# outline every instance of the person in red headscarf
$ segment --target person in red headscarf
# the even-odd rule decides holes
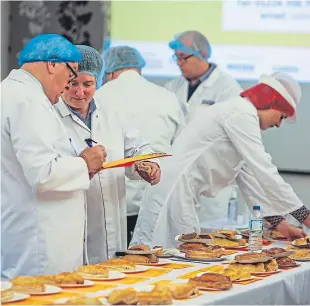
[[[201,196],[214,197],[225,187],[236,182],[250,209],[255,205],[260,205],[265,220],[290,239],[305,237],[306,233],[301,229],[289,224],[283,216],[291,214],[300,222],[310,228],[310,212],[302,203],[290,185],[285,182],[272,162],[271,157],[265,150],[262,139],[261,131],[273,127],[280,127],[283,120],[294,120],[296,115],[296,108],[301,96],[301,89],[297,82],[288,75],[281,73],[261,76],[258,84],[244,91],[240,95],[225,102],[206,107],[201,105],[194,118],[180,134],[175,141],[172,147],[172,157],[161,163],[162,175],[161,182],[147,191],[142,204],[133,238],[131,244],[161,245],[165,247],[171,247],[176,245],[175,236],[182,233],[199,232],[200,228],[199,216],[203,203],[198,202]]]

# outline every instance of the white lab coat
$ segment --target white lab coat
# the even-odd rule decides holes
[[[1,159],[1,204],[2,208],[1,221],[1,249],[2,277],[11,278],[20,275],[26,275],[49,274],[73,270],[83,264],[83,250],[85,211],[85,191],[89,186],[89,178],[87,166],[84,160],[76,155],[63,125],[45,94],[41,85],[35,78],[21,70],[13,70],[1,85],[2,92],[1,133],[2,150]]]
[[[263,216],[284,215],[298,209],[303,205],[290,186],[282,178],[272,163],[270,155],[266,153],[262,141],[257,111],[251,103],[241,97],[237,97],[231,101],[204,108],[197,113],[194,119],[179,135],[173,146],[173,156],[161,163],[162,173],[162,179],[159,184],[147,192],[142,204],[133,238],[132,244],[143,243],[150,245],[162,245],[166,247],[171,247],[176,244],[175,239],[176,235],[200,230],[199,221],[196,206],[200,195],[215,197],[219,191],[236,180],[242,194],[249,206],[261,204]]]
[[[127,230],[126,213],[125,190],[125,168],[115,168],[101,171],[92,178],[89,189],[86,193],[87,197],[87,256],[90,263],[94,264],[115,256],[115,251],[121,251],[127,248]],[[70,110],[61,98],[60,102],[55,105],[56,109],[70,136],[75,146],[78,153],[84,150],[87,146],[85,139],[90,138],[106,148],[107,155],[106,162],[112,161],[124,158],[153,152],[148,143],[141,138],[139,132],[120,119],[117,113],[111,110],[106,110],[105,106],[95,99],[96,109],[91,116],[91,130],[74,114]],[[134,167],[126,167],[126,174],[129,179],[142,180],[138,173],[134,171]],[[155,158],[153,161],[158,162]]]
[[[113,108],[120,114],[125,114],[130,116],[138,130],[141,132],[143,138],[148,140],[155,152],[170,152],[170,147],[178,132],[183,127],[184,121],[184,116],[175,95],[162,87],[154,84],[148,81],[134,70],[129,70],[124,72],[116,79],[105,84],[97,91],[95,96],[99,97],[105,107]],[[126,180],[127,215],[137,215],[138,213],[143,194],[146,187],[147,183],[143,181],[132,181]]]
[[[233,79],[230,75],[224,72],[218,67],[216,67],[207,79],[201,83],[188,101],[187,102],[188,86],[188,81],[182,76],[174,79],[167,83],[165,87],[176,94],[178,99],[181,104],[181,107],[186,117],[186,121],[189,122],[194,118],[195,114],[199,109],[201,107],[205,108],[214,103],[224,102],[239,95],[242,90],[238,82]],[[227,213],[227,207],[230,196],[233,190],[231,186],[229,186],[220,191],[218,195],[214,198],[201,197],[199,200],[200,204],[197,203],[197,206],[200,205],[200,212],[199,216],[201,223],[219,218],[223,218]]]

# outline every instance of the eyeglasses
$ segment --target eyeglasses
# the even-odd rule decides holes
[[[177,62],[181,62],[183,63],[187,61],[187,60],[193,56],[195,55],[191,54],[184,57],[179,57],[175,54],[173,54],[172,58]]]
[[[77,74],[75,70],[67,63],[65,63],[70,72],[70,76],[69,76],[70,78],[68,82],[68,84],[72,82],[75,78],[77,78],[78,75]]]

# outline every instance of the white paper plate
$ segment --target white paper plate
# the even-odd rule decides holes
[[[140,273],[148,270],[149,268],[147,266],[137,265],[135,270],[131,271],[133,270],[129,271],[120,271],[123,273],[127,274],[131,274]]]
[[[14,302],[21,301],[26,299],[30,297],[30,295],[25,293],[14,292],[14,293],[13,297],[9,300],[5,302],[2,301],[1,304],[9,303]]]
[[[62,291],[63,290],[59,287],[54,286],[50,285],[45,285],[45,291],[41,292],[27,292],[31,295],[39,296],[42,295],[49,295],[56,294]]]
[[[162,266],[172,263],[169,260],[165,259],[159,259],[159,262],[157,263],[139,263],[139,265],[148,266]]]
[[[1,292],[5,290],[8,290],[12,288],[12,283],[8,281],[1,281]]]
[[[89,280],[84,280],[84,283],[82,284],[63,284],[59,285],[60,287],[65,288],[75,288],[90,287],[94,285],[94,282]]]
[[[126,274],[122,273],[118,271],[109,271],[109,277],[105,278],[99,277],[88,275],[82,274],[85,279],[97,281],[102,281],[117,280],[122,279],[126,277]]]
[[[127,254],[132,255],[148,255],[155,254],[158,250],[159,252],[160,248],[155,248],[157,249],[152,249],[148,251],[131,250],[127,250],[123,251]]]

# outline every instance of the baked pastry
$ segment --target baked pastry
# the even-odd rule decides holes
[[[158,263],[159,262],[159,258],[154,254],[149,254],[151,255],[143,255],[146,257],[150,260],[151,263]]]
[[[190,250],[186,252],[185,255],[186,258],[192,258],[201,259],[220,258],[222,254],[222,251],[220,250],[208,251],[210,250]]]
[[[237,241],[233,241],[228,239],[223,238],[219,238],[215,237],[212,235],[211,234],[212,243],[215,245],[223,246],[228,247],[239,247],[240,245]]]
[[[115,290],[109,294],[108,298],[108,302],[113,305],[136,305],[138,302],[138,295],[135,289],[131,288],[125,288],[127,289],[119,290]]]
[[[232,269],[228,269],[230,268],[226,269],[223,271],[223,275],[224,275],[230,278],[231,281],[234,281],[238,279],[239,277],[239,271]]]
[[[71,299],[70,299],[63,303],[63,305],[103,305],[99,298],[81,297],[76,297]]]
[[[267,255],[272,256],[280,254],[286,252],[286,250],[282,248],[275,247],[273,248],[263,250],[263,254],[264,253]]]
[[[210,266],[212,267],[208,268],[208,272],[211,273],[211,272],[213,273],[217,273],[222,274],[224,271],[225,267],[222,265],[213,265],[215,266]]]
[[[150,292],[144,292],[138,293],[138,301],[140,305],[171,305],[172,303],[172,298],[171,293],[167,290],[162,291],[156,290],[155,288]]]
[[[110,271],[135,271],[136,269],[136,263],[127,258],[112,258],[108,260],[100,263],[98,264],[101,266],[107,267]],[[138,256],[136,255],[130,255],[133,256]]]
[[[213,273],[204,273],[203,275],[189,279],[189,283],[192,284],[196,285],[199,289],[213,289],[224,290],[232,288],[232,283],[229,277],[228,277],[224,275]]]
[[[263,263],[266,258],[266,256],[268,261],[268,257],[267,257],[265,253],[261,252],[263,253],[245,253],[240,255],[236,255],[235,258],[236,261],[247,261],[256,260],[258,263],[260,259],[261,259]]]
[[[137,170],[145,172],[148,174],[150,174],[152,170],[151,166],[145,162],[140,162],[138,163],[137,164]]]
[[[151,261],[147,256],[139,255],[126,255],[122,258],[125,260],[132,262],[136,264],[151,263]]]
[[[109,276],[109,270],[107,267],[100,265],[85,265],[87,266],[82,266],[77,269],[77,272],[81,274],[84,277],[89,277],[104,278],[108,278]]]
[[[296,260],[303,260],[307,259],[306,260],[310,259],[310,249],[299,249],[297,250],[296,250],[294,254],[289,257]]]
[[[9,282],[1,282],[1,303],[7,302],[11,300],[13,298],[14,294],[14,292],[12,290],[12,284]]]
[[[287,257],[280,257],[282,258],[277,258],[276,260],[279,268],[284,267],[291,267],[296,265],[296,263],[294,259]]]
[[[238,271],[241,270],[245,270],[251,272],[249,273],[260,272],[266,272],[265,269],[264,263],[250,264],[245,264],[233,263],[228,266],[229,269],[233,269]]]
[[[295,240],[295,245],[300,246],[309,246],[310,248],[310,237],[306,237],[304,238],[300,238]]]
[[[37,277],[31,276],[18,276],[11,281],[13,285],[13,291],[21,292],[26,293],[31,292],[35,293],[44,292],[45,290],[45,285],[36,278]]]
[[[185,240],[189,240],[198,239],[200,238],[198,233],[194,232],[192,233],[184,234],[180,235],[180,238],[178,239]]]
[[[143,251],[150,251],[150,248],[148,246],[144,245],[136,245],[131,247],[127,250]]]
[[[280,232],[276,230],[271,230],[270,235],[270,237],[276,240],[286,240],[287,238]]]
[[[154,246],[153,249],[158,249],[155,253],[155,255],[159,256],[163,255],[164,251],[162,246]]]
[[[188,242],[184,243],[179,246],[179,250],[183,251],[192,250],[196,250],[207,249],[207,246],[205,244],[201,243],[195,243]]]
[[[273,259],[269,260],[270,261],[264,263],[264,265],[266,272],[270,272],[278,270],[278,265],[276,259]]]
[[[39,275],[34,277],[39,281],[44,284],[51,285],[58,285],[62,282],[57,281],[56,276],[57,275]]]
[[[184,283],[185,284],[179,283],[181,284],[173,284],[169,285],[170,291],[173,299],[187,299],[191,297],[196,296],[198,295],[199,291],[195,285],[194,284]]]
[[[84,279],[82,275],[76,272],[65,272],[55,275],[55,277],[56,283],[61,284],[84,284]]]
[[[211,239],[210,233],[201,233],[197,236],[201,239]]]
[[[223,235],[229,238],[233,237],[237,235],[237,231],[233,230],[216,230],[216,233],[219,234]]]
[[[247,270],[239,270],[238,273],[238,280],[240,281],[244,280],[252,278],[251,277],[251,273]]]

